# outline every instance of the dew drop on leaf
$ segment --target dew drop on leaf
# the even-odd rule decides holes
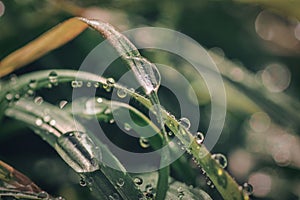
[[[143,181],[143,179],[139,177],[135,177],[134,179],[134,183],[139,186],[140,185],[142,185]]]
[[[58,83],[58,76],[56,72],[55,71],[51,71],[48,76],[49,82],[54,85],[57,85]]]
[[[143,137],[142,136],[139,140],[139,143],[142,148],[148,148],[150,145],[148,139],[147,139]]]
[[[30,80],[30,81],[28,85],[29,88],[34,89],[37,87],[37,81],[34,79]]]
[[[125,183],[123,178],[119,178],[116,183],[117,185],[117,186],[121,187],[124,186],[124,182]]]
[[[204,140],[204,136],[203,133],[199,132],[197,132],[196,135],[196,142],[199,146],[200,145],[202,144]]]
[[[223,154],[217,153],[219,154],[213,154],[212,157],[214,159],[219,163],[222,168],[225,168],[227,165],[227,159]]]
[[[67,105],[68,101],[64,100],[63,100],[59,102],[59,108],[62,109]]]
[[[43,102],[44,101],[42,97],[40,96],[34,98],[34,103],[38,105],[41,105]]]
[[[117,90],[117,96],[120,98],[125,98],[127,96],[127,92],[122,88],[121,88]]]
[[[179,121],[182,127],[187,128],[185,129],[189,129],[191,125],[191,124],[188,118],[183,117],[183,119],[182,117]]]
[[[252,185],[248,183],[244,183],[242,187],[244,192],[249,195],[251,195],[253,192],[253,186]]]
[[[35,123],[37,126],[41,126],[43,123],[42,119],[38,118],[37,118],[35,122]]]
[[[39,193],[37,197],[43,199],[48,199],[49,198],[49,194],[47,192],[43,191]]]
[[[79,181],[80,186],[85,187],[87,184],[84,177],[81,177]]]

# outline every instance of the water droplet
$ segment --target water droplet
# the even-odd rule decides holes
[[[14,97],[14,95],[12,93],[8,92],[5,97],[7,101],[12,101]]]
[[[134,68],[133,71],[139,82],[144,89],[147,95],[154,91],[156,92],[158,89],[160,85],[161,81],[161,77],[156,65],[148,61],[147,59],[143,58],[134,58],[130,57],[129,59],[131,59],[134,63],[135,70]]]
[[[118,185],[116,186],[122,187],[124,184],[125,183],[123,178],[120,178],[118,179],[116,184]]]
[[[37,87],[37,83],[39,83],[34,79],[30,80],[30,81],[28,85],[29,88],[34,89]]]
[[[147,141],[149,140],[143,137],[142,136],[139,140],[139,143],[142,148],[148,148],[150,145],[149,141]]]
[[[117,90],[117,94],[119,98],[125,98],[127,96],[127,92],[124,90],[126,89],[120,88]]]
[[[56,86],[58,83],[58,76],[56,72],[55,71],[51,71],[48,76],[49,81],[51,84]]]
[[[218,154],[220,153],[216,154],[213,154],[212,157],[214,159],[220,164],[222,168],[225,168],[227,165],[227,158],[222,154]]]
[[[99,82],[94,82],[94,86],[95,88],[99,88],[100,84]]]
[[[42,119],[38,118],[39,119],[36,119],[35,123],[37,126],[41,126],[43,123]]]
[[[43,102],[44,101],[42,97],[40,96],[34,98],[34,103],[38,105],[41,105]]]
[[[197,132],[196,135],[196,143],[200,145],[202,144],[204,140],[204,136],[203,133],[199,132]]]
[[[43,199],[48,199],[49,198],[49,194],[47,192],[43,191],[39,193],[37,197]]]
[[[81,177],[79,182],[80,186],[85,187],[87,184],[84,177]]]
[[[99,103],[102,103],[103,101],[103,99],[99,97],[99,99],[98,97],[96,101]]]
[[[51,116],[50,115],[47,115],[43,116],[43,121],[47,123],[50,122],[51,118]]]
[[[51,126],[55,126],[56,122],[56,120],[52,119],[49,123]]]
[[[168,136],[173,136],[173,132],[171,131],[169,131],[168,134]]]
[[[86,86],[89,87],[93,86],[92,85],[92,83],[91,82],[87,82]]]
[[[67,105],[68,101],[64,100],[63,100],[59,102],[59,108],[62,109]]]
[[[145,187],[146,192],[148,193],[152,193],[153,192],[153,188],[152,184],[147,184]]]
[[[71,87],[75,88],[79,88],[82,87],[83,83],[84,82],[80,81],[75,80],[71,82]]]
[[[28,90],[27,91],[27,95],[30,96],[34,96],[34,90],[30,89]]]
[[[188,121],[190,120],[184,117],[179,120],[179,121],[182,127],[187,128],[185,129],[189,129],[191,125],[190,121]]]
[[[116,121],[114,119],[110,119],[109,122],[111,124],[112,124]]]
[[[253,192],[253,186],[252,185],[248,183],[244,183],[242,187],[244,192],[249,195],[251,195]]]
[[[124,123],[124,128],[126,131],[130,131],[132,128],[130,124],[126,123]]]
[[[139,177],[135,177],[134,179],[134,183],[139,186],[140,185],[142,185],[143,181],[143,179]]]

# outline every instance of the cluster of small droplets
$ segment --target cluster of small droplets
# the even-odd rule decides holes
[[[110,92],[112,87],[114,86],[115,82],[116,81],[112,78],[108,78],[106,81],[106,82],[103,86],[104,89],[108,92]]]
[[[148,148],[150,145],[149,140],[143,137],[142,136],[139,140],[139,143],[142,148]]]
[[[206,176],[206,183],[211,189],[215,188],[215,187],[212,181]]]
[[[227,159],[223,154],[217,153],[219,154],[214,154],[213,153],[212,158],[218,162],[216,163],[219,163],[222,168],[226,168],[228,161],[227,163]]]

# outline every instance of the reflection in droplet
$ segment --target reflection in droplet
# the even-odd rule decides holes
[[[256,132],[262,132],[266,131],[270,127],[271,121],[270,117],[265,113],[263,112],[257,112],[252,115],[249,121],[249,124],[252,129]]]
[[[266,67],[262,73],[262,81],[264,85],[269,91],[274,92],[281,92],[285,90],[289,86],[291,79],[291,75],[289,70],[286,66],[276,63],[275,63]]]

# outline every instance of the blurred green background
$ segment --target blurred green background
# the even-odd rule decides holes
[[[299,135],[300,125],[299,94],[300,85],[299,70],[300,56],[300,3],[296,1],[286,1],[269,0],[238,1],[206,0],[199,1],[115,0],[111,1],[105,0],[67,1],[1,0],[0,5],[0,59],[4,57],[64,20],[77,15],[101,19],[109,22],[121,30],[146,26],[153,26],[169,28],[184,33],[197,41],[210,52],[226,81],[226,87],[228,106],[226,121],[222,135],[212,152],[220,152],[226,155],[229,163],[227,168],[230,174],[240,183],[249,182],[254,188],[252,199],[284,199],[295,200],[300,199],[300,140]],[[79,179],[60,159],[52,149],[26,127],[9,119],[5,119],[0,126],[0,159],[10,164],[30,177],[39,185],[50,193],[64,196],[68,199],[91,199],[87,188],[80,187],[78,183]],[[104,39],[95,32],[88,30],[66,45],[50,53],[31,64],[15,72],[18,75],[37,70],[58,68],[71,69],[78,69],[87,54]],[[205,132],[209,123],[210,103],[205,86],[199,77],[194,77],[184,62],[163,53],[143,50],[143,55],[151,61],[172,65],[188,77],[196,91],[202,116],[198,129]],[[192,164],[186,167],[192,171],[188,174],[172,173],[173,177],[188,184],[201,187],[216,200],[220,198],[216,190],[209,187],[199,169]],[[71,91],[67,86],[50,90],[42,90],[39,94],[46,100],[56,104],[62,99],[71,100]],[[163,105],[180,118],[176,102],[170,101],[162,88],[160,92]]]

